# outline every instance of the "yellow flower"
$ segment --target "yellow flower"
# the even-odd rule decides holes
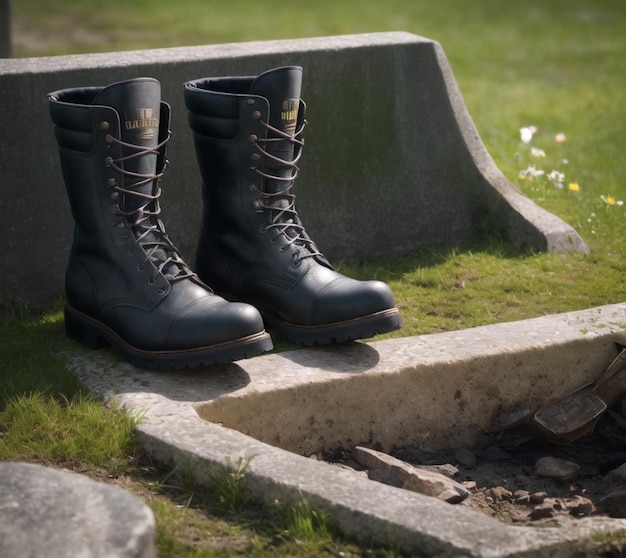
[[[607,196],[601,195],[600,198],[608,205],[614,206],[615,205],[620,206],[624,205],[624,201],[622,200],[617,200],[612,196],[611,195]]]
[[[580,191],[580,187],[578,183],[569,183],[568,188],[571,191],[578,192]]]

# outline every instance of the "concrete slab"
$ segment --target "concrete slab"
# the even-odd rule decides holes
[[[327,448],[375,443],[385,450],[411,443],[434,449],[477,440],[487,431],[500,429],[544,403],[595,379],[618,352],[616,341],[625,341],[626,303],[517,322],[498,324],[445,333],[272,354],[227,365],[173,373],[142,371],[122,362],[106,350],[91,352],[78,349],[66,355],[68,366],[96,395],[114,398],[129,411],[142,417],[136,431],[145,447],[155,458],[190,472],[200,483],[211,484],[214,474],[226,470],[227,461],[251,458],[246,474],[247,486],[254,496],[266,502],[308,500],[312,506],[331,515],[340,529],[359,538],[390,541],[400,550],[427,555],[492,557],[525,556],[571,556],[587,550],[592,532],[626,530],[626,519],[584,518],[568,528],[536,528],[509,526],[468,509],[371,481],[362,476],[306,456]]]

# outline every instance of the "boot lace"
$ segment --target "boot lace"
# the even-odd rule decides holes
[[[126,181],[121,185],[117,180],[111,187],[120,194],[142,200],[138,208],[127,212],[118,205],[114,207],[114,213],[124,217],[133,234],[134,242],[133,251],[140,245],[147,257],[138,268],[141,272],[149,261],[156,266],[156,272],[150,279],[149,283],[153,285],[159,272],[172,281],[180,280],[194,275],[193,271],[183,259],[165,231],[165,227],[158,217],[161,211],[159,200],[161,193],[161,189],[158,185],[164,175],[168,161],[164,162],[159,172],[147,174],[136,173],[124,169],[119,163],[151,154],[159,156],[163,147],[169,140],[171,135],[168,131],[167,138],[154,148],[138,146],[121,140],[110,135],[105,136],[108,143],[115,143],[123,148],[134,152],[116,159],[107,158],[107,165],[134,182]],[[153,194],[148,194],[137,189],[149,183],[157,183]]]
[[[266,158],[267,163],[262,169],[258,167],[251,167],[252,171],[266,179],[276,181],[284,187],[275,192],[263,191],[253,185],[252,190],[259,196],[257,207],[262,210],[270,210],[271,222],[263,227],[262,232],[274,231],[273,243],[282,237],[285,243],[278,249],[283,253],[291,246],[298,247],[294,252],[294,264],[298,265],[302,259],[318,256],[322,256],[315,244],[307,234],[299,218],[295,205],[295,195],[292,190],[296,178],[300,170],[297,164],[302,154],[304,140],[300,138],[307,121],[305,119],[300,128],[292,134],[290,134],[272,126],[266,122],[258,120],[273,136],[264,138],[253,137],[253,142],[260,155]],[[272,144],[276,143],[288,141],[294,144],[294,156],[292,160],[285,160],[268,151]],[[282,170],[289,169],[284,173],[271,173],[272,169]]]

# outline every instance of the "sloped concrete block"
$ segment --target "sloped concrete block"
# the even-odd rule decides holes
[[[574,229],[527,198],[502,175],[487,152],[468,113],[441,45],[432,40],[402,32],[329,37],[40,58],[0,60],[0,161],[3,201],[0,207],[0,235],[6,240],[0,265],[0,291],[3,297],[34,301],[61,292],[73,225],[62,179],[46,93],[64,88],[98,85],[145,75],[156,77],[163,85],[163,99],[171,104],[173,138],[168,147],[170,165],[163,182],[163,217],[169,233],[186,258],[194,254],[201,212],[200,180],[182,95],[182,84],[189,79],[225,75],[254,75],[274,67],[291,64],[304,66],[303,97],[307,104],[306,146],[296,187],[298,208],[309,233],[330,260],[361,259],[407,253],[421,246],[471,241],[485,222],[505,231],[512,242],[541,252],[587,251],[587,246]]]

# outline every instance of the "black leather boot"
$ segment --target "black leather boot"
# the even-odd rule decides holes
[[[131,363],[148,368],[181,368],[228,361],[257,354],[271,348],[271,340],[263,328],[262,318],[254,307],[241,303],[231,303],[216,295],[192,272],[170,240],[159,218],[159,182],[166,166],[165,146],[169,138],[169,106],[161,101],[160,82],[151,78],[139,78],[107,86],[61,90],[49,94],[49,106],[60,154],[61,166],[75,224],[74,235],[66,276],[66,296],[65,323],[67,335],[93,348],[110,343]]]
[[[307,234],[296,211],[293,189],[303,145],[302,134],[305,106],[300,97],[302,67],[283,67],[252,77],[228,77],[199,79],[185,83],[184,93],[203,182],[204,210],[196,263],[199,276],[225,298],[251,303],[261,311],[267,326],[291,341],[304,344],[322,344],[364,338],[400,328],[401,319],[389,287],[380,281],[359,281],[345,277],[334,270]]]

